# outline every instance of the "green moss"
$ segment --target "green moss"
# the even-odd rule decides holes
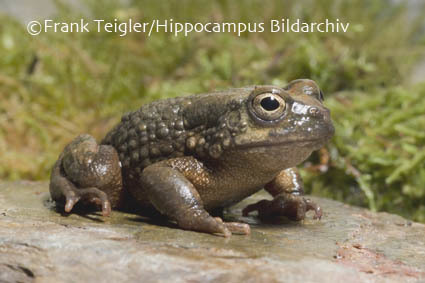
[[[132,1],[127,7],[115,1],[85,0],[88,12],[75,11],[57,1],[59,8],[58,20],[68,22],[84,17],[110,20],[117,18],[124,21],[130,18],[142,22],[158,19],[172,19],[183,22],[231,21],[240,22],[268,22],[272,19],[291,18],[314,22],[339,19],[350,24],[349,33],[320,34],[272,33],[219,34],[195,33],[186,37],[160,33],[148,37],[142,34],[132,33],[124,37],[111,33],[48,33],[33,37],[27,34],[26,29],[7,16],[1,16],[0,37],[0,179],[47,179],[52,165],[63,147],[78,134],[86,132],[100,138],[117,122],[122,113],[156,99],[237,86],[257,84],[283,84],[298,77],[315,79],[331,99],[325,101],[332,109],[338,132],[331,146],[332,164],[328,173],[316,178],[311,190],[336,198],[377,209],[391,210],[424,222],[423,190],[424,184],[423,155],[419,154],[423,133],[417,129],[423,128],[420,95],[424,91],[397,87],[402,84],[424,47],[420,29],[423,25],[423,14],[413,20],[402,6],[390,5],[388,0],[326,1],[268,1],[266,6],[261,0],[233,1]],[[349,94],[332,95],[341,90],[353,92]]]
[[[386,90],[377,91],[372,94],[355,92],[341,93],[335,95],[326,103],[331,110],[336,130],[336,134],[329,148],[332,159],[331,169],[325,174],[310,179],[314,193],[331,195],[345,201],[359,205],[366,205],[375,210],[391,211],[424,222],[425,180],[425,104],[423,99],[425,95],[425,84],[414,87],[407,88],[397,87]]]

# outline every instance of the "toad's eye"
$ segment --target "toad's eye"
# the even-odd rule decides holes
[[[267,96],[263,98],[262,98],[260,102],[261,106],[267,111],[271,111],[275,110],[280,107],[278,106],[280,105],[276,98],[275,98],[272,96]]]
[[[252,101],[252,109],[254,110],[254,114],[260,119],[268,121],[272,121],[280,118],[284,114],[286,106],[285,100],[279,95],[275,93],[270,93],[266,92],[268,93],[263,93],[256,95]]]

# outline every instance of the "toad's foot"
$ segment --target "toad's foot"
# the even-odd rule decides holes
[[[190,209],[187,214],[185,212],[185,216],[179,215],[181,216],[176,217],[176,221],[179,227],[184,228],[182,229],[188,230],[204,232],[226,237],[230,237],[232,234],[231,227],[229,227],[220,219],[215,218],[210,216],[205,210],[200,210],[196,209],[194,210]]]
[[[276,195],[273,200],[262,200],[254,204],[249,205],[243,209],[243,215],[246,216],[253,211],[258,211],[259,218],[265,218],[273,216],[284,216],[290,218],[288,219],[299,221],[304,219],[307,212],[311,210],[315,212],[314,219],[320,219],[322,216],[322,208],[312,201],[303,197],[294,195],[287,194],[281,193],[283,194]]]
[[[233,234],[245,235],[249,235],[251,231],[250,232],[250,227],[249,225],[245,223],[235,222],[225,222],[219,217],[215,217],[215,218],[218,222],[223,223],[228,230]]]
[[[101,205],[102,209],[102,214],[107,217],[111,211],[111,204],[106,193],[94,187],[84,188],[78,188],[70,181],[65,177],[60,174],[54,174],[51,181],[50,185],[51,195],[54,200],[60,202],[60,203],[64,202],[65,204],[64,208],[65,212],[70,213],[75,205],[79,202],[91,205],[89,204]]]
[[[65,212],[70,213],[72,210],[75,204],[81,200],[83,202],[92,203],[97,205],[101,205],[102,213],[103,216],[109,216],[111,211],[111,204],[105,192],[102,191],[96,188],[92,187],[93,188],[78,189],[74,189],[68,190],[64,192],[65,200],[65,206],[64,208]]]

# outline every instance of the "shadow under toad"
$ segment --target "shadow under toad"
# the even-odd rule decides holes
[[[280,216],[264,219],[258,217],[255,213],[247,217],[242,216],[239,209],[228,208],[226,209],[219,209],[209,212],[215,217],[220,217],[227,222],[240,222],[248,224],[252,227],[261,227],[262,229],[275,228],[277,226],[294,227],[300,225],[300,222],[293,221],[285,217]],[[176,223],[171,221],[165,216],[161,214],[154,208],[141,208],[134,204],[131,204],[116,210],[127,214],[131,214],[135,216],[124,216],[123,219],[127,222],[142,223],[176,229],[180,229]],[[64,202],[57,202],[52,200],[49,195],[44,197],[43,198],[43,205],[48,209],[64,217],[68,217],[74,214],[97,223],[103,223],[107,222],[103,217],[99,207],[93,204],[85,203],[77,203],[73,208],[71,213],[64,212]]]

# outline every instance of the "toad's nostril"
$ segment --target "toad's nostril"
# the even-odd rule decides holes
[[[319,109],[315,107],[311,107],[309,110],[309,113],[313,115],[315,115],[319,114],[320,110]]]

